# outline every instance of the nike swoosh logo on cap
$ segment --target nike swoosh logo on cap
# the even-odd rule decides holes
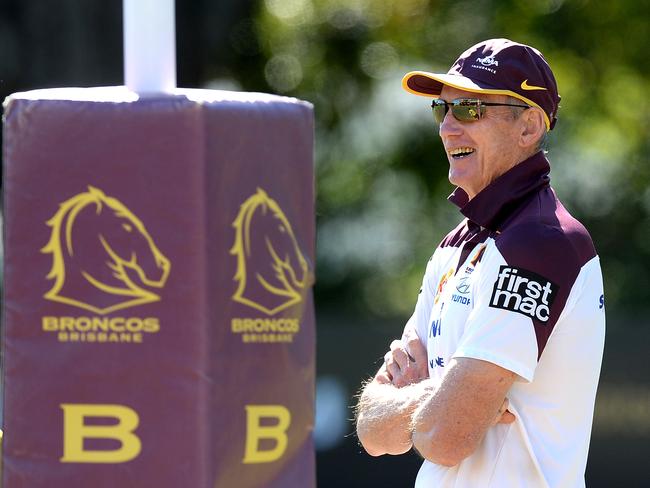
[[[530,85],[528,85],[527,81],[529,80],[525,79],[521,84],[521,88],[524,90],[547,90],[547,88],[538,86]]]

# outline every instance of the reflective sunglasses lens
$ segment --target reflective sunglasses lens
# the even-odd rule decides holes
[[[480,119],[485,108],[476,100],[460,100],[452,102],[452,112],[455,118],[461,121],[475,121]]]
[[[437,124],[441,124],[446,114],[447,110],[447,106],[446,102],[438,99],[434,99],[432,105],[433,115],[434,119]]]

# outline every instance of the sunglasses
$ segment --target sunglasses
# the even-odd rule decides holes
[[[441,124],[451,106],[452,115],[458,120],[465,122],[476,121],[481,119],[485,113],[485,106],[505,106],[525,108],[532,108],[527,105],[522,105],[502,103],[493,103],[485,102],[479,99],[461,99],[463,98],[447,102],[441,99],[434,99],[432,105],[434,119],[437,124]]]

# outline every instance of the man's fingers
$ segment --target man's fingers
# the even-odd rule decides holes
[[[393,351],[388,351],[384,356],[384,363],[387,371],[393,376],[400,373],[400,368],[399,364],[395,361]]]
[[[384,358],[385,368],[392,381],[393,385],[399,388],[407,385],[413,382],[413,374],[412,369],[410,366],[411,362],[400,340],[394,340],[390,345],[390,350],[385,354]]]
[[[400,370],[398,365],[394,362],[389,362],[391,363],[386,363],[386,369],[387,373],[393,382],[395,383],[396,380],[400,381],[402,376],[402,374]]]
[[[508,424],[514,422],[516,418],[509,410],[508,412],[509,402],[506,397],[500,407],[494,420],[493,424]]]
[[[406,349],[411,357],[411,361],[414,363],[417,370],[417,374],[420,379],[428,377],[427,356],[427,350],[417,336],[408,340]]]
[[[408,384],[417,381],[421,378],[418,368],[418,364],[415,360],[403,346],[401,346],[392,351],[394,360],[399,366],[401,374],[407,383]]]
[[[384,363],[387,364],[390,362],[393,362],[392,351],[388,351],[384,356]]]
[[[512,412],[506,410],[501,416],[497,422],[497,423],[502,424],[508,424],[513,423],[516,419],[515,415],[511,413]]]
[[[409,366],[411,361],[409,359],[408,355],[404,349],[395,349],[391,351],[393,360],[394,360],[402,371],[406,370]]]
[[[376,381],[381,384],[389,384],[392,382],[392,378],[390,376],[387,371],[379,371],[375,377],[375,381]]]
[[[398,363],[394,359],[394,355],[393,351],[388,351],[384,357],[384,365],[386,373],[390,380],[396,387],[400,387],[405,386],[406,382],[404,378],[400,367]]]
[[[426,350],[415,334],[407,334],[406,337],[410,337],[407,343],[406,339],[392,341],[390,345],[390,350],[384,355],[384,361],[387,373],[391,376],[393,384],[398,387],[405,386],[428,377],[427,358]]]

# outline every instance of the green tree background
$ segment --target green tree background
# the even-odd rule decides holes
[[[590,229],[603,260],[608,309],[613,312],[643,308],[648,297],[650,249],[649,130],[647,53],[644,40],[648,41],[648,5],[636,2],[541,1],[493,1],[359,0],[354,1],[265,0],[248,25],[258,43],[255,60],[269,90],[314,101],[317,119],[317,163],[319,238],[319,284],[320,304],[345,305],[363,313],[404,315],[410,312],[424,264],[439,240],[458,219],[458,213],[444,200],[452,188],[446,180],[447,162],[430,117],[428,100],[401,91],[401,75],[412,69],[446,71],[458,54],[475,42],[492,37],[506,37],[538,47],[545,54],[556,74],[562,97],[559,123],[548,141],[553,183],[563,201]],[[241,46],[233,36],[235,50]]]
[[[562,99],[558,122],[548,144],[552,183],[567,208],[589,228],[601,258],[605,282],[609,334],[590,463],[590,486],[609,486],[598,470],[600,461],[622,458],[621,445],[640,460],[647,456],[650,437],[650,375],[647,364],[647,312],[650,298],[650,59],[650,3],[630,0],[611,2],[591,0],[222,0],[177,0],[179,86],[271,92],[312,101],[315,107],[318,246],[316,299],[319,322],[319,370],[344,377],[349,391],[377,366],[373,363],[412,310],[426,262],[443,235],[461,218],[446,198],[453,188],[446,179],[447,161],[431,117],[428,100],[402,91],[400,78],[409,70],[445,71],[465,48],[485,38],[505,37],[540,48],[554,70]],[[0,0],[0,97],[32,88],[121,84],[121,1],[59,0]],[[351,337],[371,337],[378,346],[350,347],[358,362],[332,359],[332,351]],[[641,460],[635,469],[625,471],[633,484],[644,474]],[[320,454],[319,467],[340,461]],[[349,439],[347,455],[362,456]]]

